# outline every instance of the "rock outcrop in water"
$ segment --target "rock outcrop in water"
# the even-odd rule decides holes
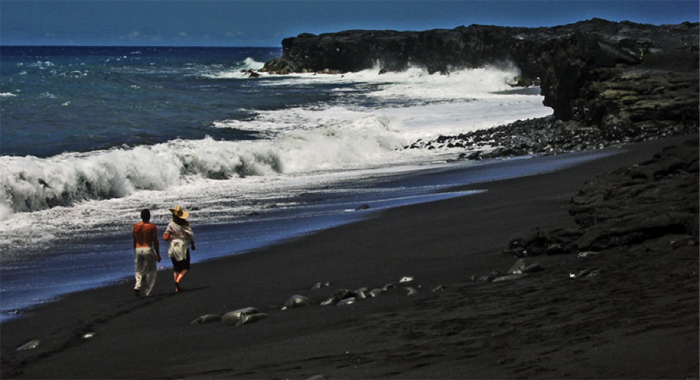
[[[491,65],[516,65],[521,71],[520,84],[540,83],[545,105],[554,109],[554,120],[567,123],[564,130],[588,129],[597,138],[607,141],[629,141],[640,136],[657,136],[697,131],[698,121],[698,45],[699,23],[658,26],[628,22],[612,22],[600,19],[593,19],[572,24],[554,27],[528,28],[474,25],[447,30],[443,29],[414,32],[357,30],[317,35],[305,34],[283,40],[283,56],[265,64],[263,70],[274,73],[315,72],[337,73],[364,70],[380,65],[382,71],[400,71],[412,65],[425,67],[429,73],[448,73],[453,70]]]

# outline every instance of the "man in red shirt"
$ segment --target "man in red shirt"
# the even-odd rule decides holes
[[[147,297],[151,293],[157,277],[157,266],[156,262],[161,262],[161,257],[159,251],[159,244],[157,236],[157,228],[155,224],[150,223],[150,211],[144,208],[141,212],[142,222],[136,223],[133,227],[133,246],[135,254],[135,276],[136,282],[134,290],[136,297],[140,297],[140,290],[143,286]]]

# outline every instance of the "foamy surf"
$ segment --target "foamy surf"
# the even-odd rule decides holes
[[[254,58],[248,57],[238,66],[233,69],[234,70],[214,67],[203,71],[196,74],[205,78],[214,79],[246,79],[250,76],[247,72],[250,70],[259,70],[264,67],[264,62],[257,62]]]
[[[0,220],[7,221],[1,228],[0,250],[6,252],[15,245],[50,247],[53,241],[61,241],[76,233],[108,233],[114,224],[127,226],[133,219],[133,210],[147,206],[156,209],[167,209],[169,204],[191,202],[212,223],[250,212],[259,212],[255,204],[265,208],[265,199],[279,199],[285,192],[302,191],[353,177],[359,179],[376,171],[401,171],[405,168],[445,162],[458,154],[447,149],[425,150],[403,148],[420,139],[432,139],[442,134],[457,134],[495,126],[517,120],[549,115],[551,110],[542,106],[541,96],[496,93],[511,88],[508,82],[518,75],[517,67],[488,67],[455,72],[450,75],[428,75],[423,69],[413,68],[405,72],[379,75],[378,69],[340,75],[299,74],[288,76],[263,78],[258,86],[272,92],[321,85],[333,96],[332,101],[274,110],[239,110],[251,116],[241,119],[223,119],[212,122],[212,128],[254,132],[259,138],[255,140],[226,141],[207,137],[200,139],[175,139],[165,143],[133,147],[120,147],[83,153],[70,152],[46,158],[0,156],[0,177],[5,187],[0,199]],[[215,73],[210,66],[199,74],[215,80],[239,80],[240,70]],[[260,68],[262,64],[250,58],[241,63],[241,68]],[[110,223],[101,214],[122,215]]]
[[[552,113],[533,92],[513,93],[509,84],[518,75],[517,68],[502,66],[452,72],[449,76],[431,75],[419,68],[380,75],[378,69],[340,75],[300,74],[251,78],[246,71],[259,69],[265,61],[280,55],[280,49],[256,49],[48,47],[4,48],[2,85],[3,154],[0,158],[0,262],[3,272],[1,319],[18,315],[18,310],[63,294],[117,281],[134,273],[129,232],[141,208],[150,208],[153,221],[162,227],[170,218],[169,208],[179,204],[192,212],[191,220],[201,239],[194,262],[238,253],[366,217],[374,210],[465,195],[440,191],[468,178],[448,176],[437,184],[435,174],[452,172],[453,166],[472,166],[472,162],[451,162],[461,152],[438,146],[433,149],[406,149],[419,139],[432,140],[443,134],[452,135]],[[430,172],[430,183],[416,183],[422,172]],[[369,203],[370,210],[345,212]],[[489,172],[490,179],[514,174]]]

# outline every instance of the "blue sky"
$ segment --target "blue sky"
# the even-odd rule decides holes
[[[176,46],[262,46],[281,47],[281,39],[307,32],[317,34],[352,29],[423,30],[437,28],[454,28],[461,25],[479,24],[529,27],[561,25],[597,17],[615,21],[628,21],[656,24],[673,24],[687,21],[698,22],[700,5],[698,1],[645,1],[623,0],[591,1],[506,1],[414,0],[410,1],[312,0],[301,1],[245,0],[152,0],[87,1],[65,0],[0,0],[0,45],[73,45]]]

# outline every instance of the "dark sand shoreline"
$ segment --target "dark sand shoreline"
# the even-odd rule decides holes
[[[493,283],[473,282],[469,278],[511,268],[516,258],[500,254],[512,239],[530,234],[534,228],[574,227],[574,220],[568,215],[569,199],[594,176],[646,160],[665,146],[674,145],[694,137],[682,136],[627,145],[617,154],[552,173],[467,186],[462,189],[489,189],[485,193],[387,210],[372,219],[338,227],[254,252],[196,264],[186,282],[186,293],[174,295],[170,271],[160,272],[153,297],[135,299],[131,282],[69,295],[56,302],[35,308],[28,317],[2,323],[2,378],[301,378],[483,378],[698,378],[698,266],[697,245],[691,262],[660,258],[629,262],[613,257],[576,258],[573,254],[537,258],[548,269],[520,280]],[[286,299],[298,293],[319,302],[339,289],[375,288],[397,281],[405,275],[416,279],[375,298],[364,299],[347,306],[311,306],[280,311]],[[269,315],[265,320],[237,327],[216,323],[190,325],[201,314],[221,314],[249,306]],[[611,268],[606,276],[576,280],[569,279],[569,273],[592,266]],[[34,338],[43,342],[33,350],[15,351],[18,347]],[[671,270],[685,265],[695,269],[684,278]],[[330,287],[310,291],[313,283],[331,281]],[[418,288],[418,293],[408,297],[404,285]],[[83,334],[95,332],[94,338],[84,339]],[[441,284],[445,291],[430,291]]]

